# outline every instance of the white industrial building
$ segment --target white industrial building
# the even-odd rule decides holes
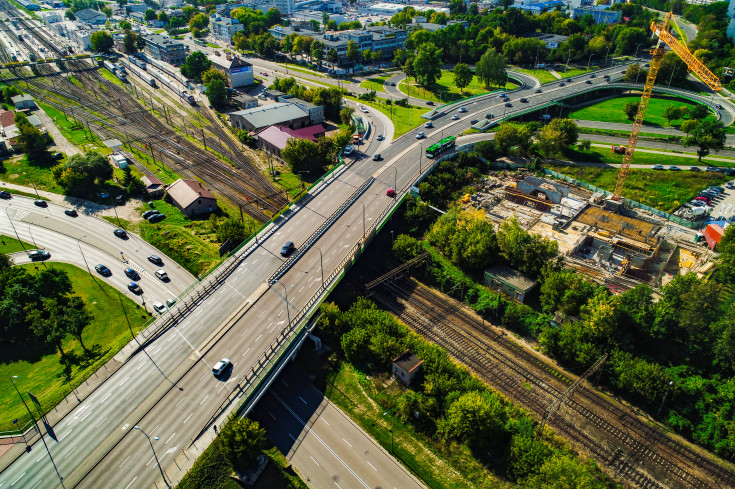
[[[42,11],[40,14],[41,18],[46,24],[50,24],[63,21],[63,11]]]
[[[366,14],[390,17],[403,10],[407,6],[401,4],[380,2],[372,5],[358,6],[358,12]],[[442,7],[437,7],[429,5],[410,5],[418,12],[425,12],[431,10],[449,15],[451,9]]]
[[[304,11],[299,11],[295,12],[292,16],[292,21],[301,21],[310,22],[311,20],[315,20],[321,24],[323,20],[323,12],[315,10],[306,10]],[[330,20],[334,21],[338,24],[345,22],[345,17],[341,14],[328,14]]]

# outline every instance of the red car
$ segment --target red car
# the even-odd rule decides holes
[[[701,196],[699,196],[695,198],[695,200],[700,201],[702,201],[709,205],[710,204],[710,200],[708,198]]]
[[[395,197],[396,194],[393,188],[389,188],[387,191],[386,195],[389,197]]]

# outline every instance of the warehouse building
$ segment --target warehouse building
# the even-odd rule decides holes
[[[255,84],[254,77],[253,68],[251,64],[236,56],[231,59],[220,56],[210,55],[209,58],[212,62],[214,68],[224,73],[227,79],[227,83],[232,87],[238,87]]]

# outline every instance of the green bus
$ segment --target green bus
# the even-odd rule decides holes
[[[201,39],[197,39],[193,41],[195,42],[194,43],[201,46],[206,46],[206,41]]]
[[[427,148],[425,153],[427,158],[433,158],[440,154],[448,149],[453,148],[456,143],[456,136],[449,136]]]

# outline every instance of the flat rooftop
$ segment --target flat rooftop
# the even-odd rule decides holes
[[[575,221],[610,233],[619,237],[623,237],[636,241],[642,242],[648,245],[654,245],[657,241],[656,234],[660,228],[659,225],[614,213],[594,206],[589,206],[581,213],[576,217]]]

